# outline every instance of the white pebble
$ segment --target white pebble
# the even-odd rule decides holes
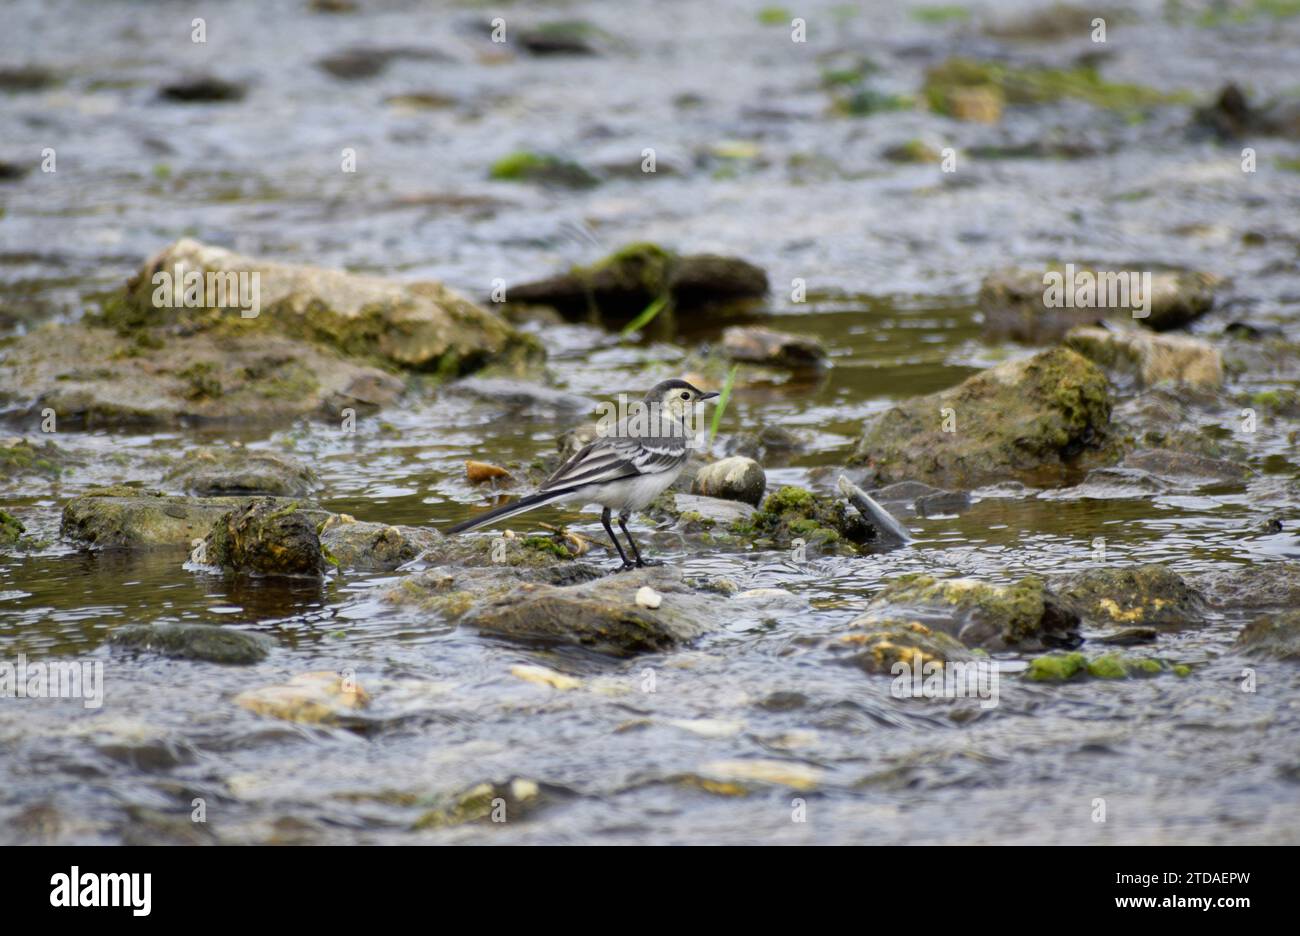
[[[642,586],[636,594],[635,599],[637,605],[649,609],[657,609],[662,603],[662,596],[649,586]]]

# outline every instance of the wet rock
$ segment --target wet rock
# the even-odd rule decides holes
[[[448,384],[442,392],[449,396],[462,396],[497,405],[507,414],[552,417],[560,417],[593,413],[597,407],[596,401],[589,397],[551,388],[535,382],[503,378],[469,377]],[[595,439],[593,423],[591,438]]]
[[[870,496],[882,504],[901,512],[911,511],[922,517],[959,513],[971,505],[970,493],[963,491],[951,491],[916,481],[902,481],[867,491]]]
[[[852,462],[873,465],[881,483],[912,479],[965,490],[1011,478],[1029,483],[1059,481],[1071,464],[1114,457],[1104,451],[1111,408],[1107,378],[1090,362],[1070,349],[1056,348],[1025,359],[1010,361],[973,376],[954,388],[906,401],[867,422]]]
[[[0,91],[11,93],[27,93],[45,90],[58,84],[58,76],[51,70],[43,66],[34,65],[0,67]]]
[[[339,568],[363,571],[389,571],[415,559],[425,551],[434,548],[442,537],[434,531],[418,527],[385,525],[381,523],[361,522],[335,516],[326,521],[320,534],[322,554],[326,561]]]
[[[912,139],[889,147],[882,152],[882,156],[889,161],[901,163],[924,164],[938,164],[941,159],[940,150],[922,140],[918,139]]]
[[[662,297],[670,295],[676,310],[763,296],[768,287],[766,274],[759,268],[740,259],[711,255],[679,255],[652,244],[632,244],[588,267],[579,267],[556,277],[513,287],[510,291],[511,302],[532,303],[552,306],[570,319],[631,318]]]
[[[211,75],[196,75],[186,77],[162,86],[158,92],[161,99],[182,103],[206,103],[242,101],[248,89],[242,84],[221,79]]]
[[[1104,307],[1113,297],[1123,298],[1123,291],[1113,290],[1107,275],[1129,271],[1147,272],[1141,264],[1120,269],[1109,268],[1099,271],[1080,265],[1073,265],[1074,284],[1066,275],[1071,268],[1054,265],[1045,270],[1006,269],[989,274],[982,281],[978,298],[979,307],[985,318],[985,330],[990,336],[1040,344],[1060,340],[1072,327],[1092,325],[1108,319],[1131,323],[1135,321],[1155,331],[1164,331],[1185,326],[1211,310],[1218,279],[1208,273],[1152,271],[1148,313],[1144,318],[1133,318],[1136,297],[1129,295],[1130,306]],[[1065,291],[1077,291],[1087,273],[1095,277],[1096,291],[1095,300],[1083,306],[1047,305],[1049,293],[1046,280],[1049,273],[1060,274]]]
[[[357,46],[333,52],[317,61],[317,65],[335,78],[346,81],[364,80],[383,74],[393,62],[402,60],[431,62],[435,61],[448,62],[452,61],[449,56],[435,49],[406,46]]]
[[[724,330],[722,338],[722,351],[731,360],[794,369],[822,367],[827,363],[827,351],[818,339],[780,332],[757,326],[733,326]]]
[[[257,714],[297,722],[313,724],[346,722],[370,702],[369,694],[351,677],[332,672],[311,672],[292,677],[287,683],[244,691],[234,697],[235,703]]]
[[[643,569],[607,576],[585,584],[563,587],[540,584],[525,584],[488,599],[469,613],[462,622],[489,633],[514,639],[577,644],[600,653],[622,656],[666,650],[688,643],[716,626],[724,599],[698,593],[683,582],[680,572],[662,567]],[[663,598],[658,608],[650,609],[637,604],[636,595],[640,588],[648,585]]]
[[[847,632],[836,636],[829,648],[840,659],[873,674],[890,674],[895,664],[902,663],[914,668],[921,667],[928,663],[942,663],[974,660],[975,656],[965,645],[944,630],[928,626],[919,619],[899,616],[897,612],[884,609],[859,616],[849,623]]]
[[[1114,377],[1133,380],[1143,387],[1165,382],[1189,385],[1204,389],[1221,387],[1223,380],[1223,364],[1219,352],[1205,340],[1188,336],[1155,334],[1134,329],[1112,329],[1090,326],[1072,328],[1066,335],[1065,344],[1099,365]]]
[[[729,530],[755,547],[787,549],[800,545],[812,554],[820,553],[853,554],[855,547],[873,543],[878,532],[861,514],[844,500],[814,493],[796,486],[785,486],[768,496],[749,520],[735,522]]]
[[[305,416],[337,416],[345,407],[361,412],[395,401],[404,388],[399,380],[375,368],[353,363],[301,341],[265,334],[234,335],[196,334],[164,340],[149,337],[130,339],[103,328],[80,325],[46,325],[0,348],[0,399],[7,398],[14,409],[36,415],[48,407],[57,414],[60,426],[83,428],[118,427],[174,428],[199,424],[219,425],[284,424]]]
[[[516,151],[499,158],[489,167],[488,178],[499,181],[526,182],[573,189],[593,188],[601,183],[600,177],[579,163],[556,154],[527,151]]]
[[[1277,561],[1257,562],[1246,564],[1234,564],[1222,569],[1197,575],[1191,580],[1198,591],[1204,594],[1211,606],[1224,609],[1300,608],[1300,562]]]
[[[738,501],[754,505],[759,505],[766,488],[766,474],[755,460],[734,455],[706,465],[696,474],[692,487],[692,492],[701,496]]]
[[[662,499],[650,508],[649,513],[657,519],[660,508],[668,516],[675,520],[679,531],[687,533],[711,532],[716,531],[724,535],[734,526],[751,524],[756,510],[751,504],[736,500],[671,492],[663,496],[671,499],[671,505],[665,505]]]
[[[39,476],[52,479],[60,477],[68,460],[67,454],[50,440],[35,441],[22,437],[0,438],[0,477],[13,480],[28,476]]]
[[[166,247],[129,280],[124,291],[108,299],[99,320],[125,334],[164,330],[165,335],[211,329],[226,335],[279,334],[321,345],[350,357],[370,359],[385,366],[433,372],[446,378],[460,375],[492,363],[510,367],[542,356],[537,341],[521,334],[492,311],[480,307],[435,281],[404,283],[380,277],[248,257],[186,238]],[[175,296],[165,289],[166,279],[155,284],[155,274],[169,274],[176,289],[194,284],[196,307],[175,307]],[[231,283],[224,292],[206,283]],[[256,292],[252,287],[254,272],[258,275]]]
[[[194,540],[205,537],[216,521],[247,503],[246,499],[234,497],[198,498],[174,496],[122,486],[91,490],[69,501],[63,511],[61,532],[64,537],[80,544],[95,547],[137,548],[190,546]]]
[[[1158,449],[1215,459],[1245,460],[1247,452],[1238,440],[1221,432],[1220,428],[1227,419],[1238,419],[1239,408],[1226,409],[1224,397],[1184,385],[1176,388],[1164,386],[1149,389],[1115,406],[1112,415],[1111,434],[1122,447],[1132,449]]]
[[[1225,141],[1262,136],[1276,136],[1294,139],[1300,138],[1300,104],[1292,100],[1279,100],[1256,107],[1249,103],[1245,94],[1237,84],[1231,83],[1224,86],[1211,104],[1196,110],[1193,119],[1194,128],[1207,131]]]
[[[1203,597],[1179,575],[1163,565],[1153,563],[1136,566],[1092,569],[1049,578],[1050,586],[1064,606],[1090,624],[1157,627],[1166,630],[1200,625],[1206,621],[1206,606]]]
[[[1012,647],[1029,650],[1077,643],[1078,614],[1062,605],[1039,577],[1031,576],[1009,585],[988,583],[966,578],[939,579],[929,575],[909,574],[889,581],[868,607],[868,619],[910,623],[918,622],[930,630],[948,635],[966,647],[1000,651]]]
[[[1173,664],[1161,659],[1146,657],[1133,657],[1112,653],[1091,657],[1079,652],[1063,654],[1051,654],[1031,659],[1026,675],[1030,679],[1037,682],[1062,682],[1077,678],[1090,677],[1100,679],[1123,679],[1156,675],[1168,672],[1178,676],[1187,676],[1191,670],[1185,665]]]
[[[529,810],[541,805],[540,787],[536,782],[522,778],[515,778],[504,784],[482,783],[468,789],[439,798],[415,821],[414,828],[418,830],[449,827],[490,819],[499,822],[517,821]]]
[[[287,455],[239,447],[226,449],[202,448],[186,454],[184,461],[167,473],[165,480],[180,487],[186,492],[202,496],[223,496],[261,494],[288,497],[301,497],[311,492],[319,482],[315,473],[299,460]]]
[[[1247,625],[1240,633],[1233,645],[1233,649],[1249,656],[1280,660],[1300,661],[1300,609],[1293,609],[1260,618]]]
[[[1234,462],[1210,458],[1191,453],[1164,449],[1143,449],[1127,454],[1121,464],[1122,468],[1139,469],[1157,478],[1175,482],[1226,483],[1242,483],[1254,474],[1249,467]]]
[[[749,758],[750,759],[716,760],[702,764],[696,774],[681,778],[683,781],[720,795],[747,795],[748,789],[744,784],[753,783],[768,786],[779,786],[799,791],[815,790],[821,782],[824,773],[822,769],[794,761],[771,759]]]
[[[226,514],[213,525],[204,542],[204,561],[230,571],[275,575],[296,575],[319,576],[324,570],[320,539],[317,533],[318,521],[313,514],[300,509],[297,502],[288,503],[272,498],[256,498]]]
[[[1027,41],[1052,41],[1080,37],[1091,33],[1093,17],[1104,17],[1108,25],[1132,19],[1125,11],[1116,9],[1094,8],[1058,2],[1046,8],[997,17],[983,26],[983,32],[996,38]]]
[[[744,431],[728,439],[724,448],[728,455],[738,455],[751,458],[762,464],[780,464],[788,462],[793,456],[803,452],[807,449],[810,440],[807,434],[779,426],[764,426],[754,430]]]
[[[270,639],[262,635],[215,625],[197,624],[155,624],[151,625],[129,625],[115,628],[109,639],[114,645],[156,652],[169,658],[205,661],[224,664],[252,664],[264,659],[274,644]]]
[[[562,20],[543,23],[523,29],[518,36],[519,44],[531,54],[537,56],[585,56],[599,54],[600,48],[609,46],[612,36],[590,23],[582,20]]]

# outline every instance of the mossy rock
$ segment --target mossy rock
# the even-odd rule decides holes
[[[204,543],[205,561],[229,571],[275,575],[320,576],[325,566],[317,528],[319,521],[310,513],[301,509],[297,502],[284,503],[272,498],[258,498],[224,515],[212,527]]]
[[[768,283],[765,271],[741,259],[708,254],[682,256],[654,244],[636,242],[587,267],[578,267],[552,278],[512,287],[509,293],[510,302],[551,306],[567,318],[579,320],[626,320],[643,312],[651,303],[668,298],[675,311],[759,297],[767,293]]]
[[[1202,625],[1206,620],[1206,604],[1203,597],[1179,575],[1164,565],[1153,563],[1135,566],[1097,568],[1051,577],[1048,582],[1063,604],[1090,624],[1112,626],[1142,626],[1171,629]]]
[[[26,529],[22,522],[4,510],[0,510],[0,546],[12,546],[17,544]]]
[[[153,651],[170,658],[205,661],[226,664],[249,664],[258,662],[265,658],[274,642],[262,635],[215,625],[199,624],[155,624],[151,625],[127,625],[114,629],[109,640],[117,646]]]
[[[502,157],[492,164],[488,173],[490,180],[531,182],[577,189],[590,188],[600,184],[600,178],[580,164],[555,155],[528,151],[517,151]]]
[[[943,631],[966,647],[999,650],[1010,648],[1033,649],[1077,643],[1078,615],[1061,605],[1038,576],[1028,576],[1013,584],[994,584],[966,578],[942,578],[921,574],[907,574],[889,581],[868,607],[868,612],[905,620],[919,620],[932,629]]]
[[[843,500],[812,492],[797,486],[784,486],[766,497],[757,511],[748,520],[736,520],[728,530],[756,547],[788,549],[799,543],[812,552],[851,554],[857,547],[873,543],[877,531],[853,508]]]
[[[490,363],[508,363],[521,368],[545,356],[539,341],[517,331],[501,317],[434,281],[405,283],[379,277],[244,256],[187,238],[177,241],[149,260],[127,283],[123,290],[108,297],[94,320],[127,336],[147,335],[154,340],[211,329],[230,335],[278,333],[393,369],[410,369],[446,378],[467,374]],[[215,286],[257,273],[259,309],[247,308],[230,287],[223,296]],[[175,284],[179,269],[182,301],[154,280],[157,274],[169,274]],[[193,288],[192,301],[185,301],[186,280],[197,275],[203,288]],[[193,392],[207,394],[214,389],[204,374]]]
[[[874,466],[880,484],[913,479],[947,488],[969,489],[1014,478],[1029,484],[1062,483],[1078,466],[1117,460],[1120,451],[1107,448],[1111,402],[1107,379],[1098,368],[1074,351],[1058,347],[1026,359],[1010,361],[974,375],[956,387],[906,401],[867,422],[851,463]]]
[[[1038,682],[1063,682],[1078,678],[1110,679],[1124,679],[1151,676],[1169,672],[1181,678],[1190,674],[1190,668],[1182,664],[1174,664],[1157,658],[1131,656],[1115,653],[1111,653],[1090,657],[1081,652],[1047,654],[1030,660],[1026,675],[1030,680]]]
[[[61,532],[66,539],[86,546],[108,548],[190,547],[194,540],[204,538],[219,519],[247,503],[246,499],[237,497],[197,498],[174,496],[119,485],[107,488],[94,489],[68,502],[63,510]]]
[[[37,442],[21,437],[0,438],[0,475],[8,479],[16,479],[31,475],[52,479],[60,478],[64,466],[69,460],[66,452],[49,440]]]
[[[440,537],[436,532],[423,528],[356,521],[332,516],[321,526],[320,537],[322,553],[326,561],[337,568],[362,571],[390,571],[414,559],[437,544]]]

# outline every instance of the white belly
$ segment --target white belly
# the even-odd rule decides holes
[[[654,473],[580,488],[564,499],[573,503],[596,504],[620,512],[641,510],[652,502],[674,482],[681,471],[680,467],[675,470]]]

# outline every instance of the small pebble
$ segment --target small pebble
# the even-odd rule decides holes
[[[662,596],[658,593],[648,586],[642,586],[636,594],[635,601],[638,606],[650,609],[657,609],[662,603]]]

